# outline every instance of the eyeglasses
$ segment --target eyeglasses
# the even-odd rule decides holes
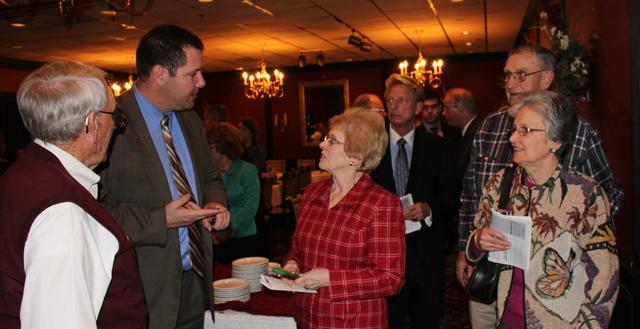
[[[124,128],[127,126],[127,122],[126,117],[123,111],[119,108],[115,108],[114,112],[98,111],[100,113],[111,115],[114,121],[114,124],[116,128]]]
[[[536,71],[528,73],[527,73],[523,71],[518,71],[514,72],[506,71],[503,72],[503,82],[505,83],[511,78],[518,82],[523,82],[531,75],[542,72],[548,70],[547,69],[543,69]]]
[[[393,105],[394,103],[400,106],[411,103],[411,98],[399,97],[396,99],[392,98],[388,98],[386,99],[386,103],[387,107],[389,107]]]
[[[328,141],[331,145],[335,145],[344,144],[343,142],[338,141],[335,137],[329,136],[328,135],[324,137],[324,141]]]
[[[517,132],[520,136],[526,136],[530,133],[535,132],[544,132],[545,130],[546,129],[541,129],[531,128],[524,126],[520,127],[514,127],[511,129],[511,133]]]

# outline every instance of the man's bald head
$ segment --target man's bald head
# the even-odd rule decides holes
[[[378,112],[383,115],[385,114],[385,108],[383,102],[376,94],[365,93],[358,96],[354,101],[352,105],[351,110],[357,110],[355,109],[364,110],[370,110]]]

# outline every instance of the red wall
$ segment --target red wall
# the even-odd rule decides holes
[[[625,199],[621,214],[614,218],[617,231],[618,243],[623,260],[632,258],[633,254],[634,229],[632,219],[633,206],[632,201],[632,185],[633,170],[630,156],[633,152],[631,135],[632,131],[631,94],[629,24],[628,1],[578,0],[566,0],[566,7],[570,17],[576,17],[583,11],[583,18],[576,23],[576,31],[584,37],[589,36],[591,32],[596,32],[600,38],[593,50],[594,59],[593,100],[584,111],[598,129],[603,141],[606,154],[614,172],[623,184]]]
[[[285,78],[285,97],[271,99],[272,117],[266,120],[264,100],[251,100],[244,96],[240,72],[209,75],[207,79],[207,85],[200,93],[199,100],[206,100],[211,105],[219,103],[227,105],[229,109],[229,120],[234,123],[247,116],[253,117],[260,127],[264,127],[267,120],[272,127],[273,137],[273,159],[316,158],[320,155],[318,147],[303,146],[300,127],[298,86],[299,82],[325,80],[348,79],[350,103],[361,93],[374,93],[382,97],[384,92],[384,81],[392,73],[396,73],[396,63],[391,61],[369,63],[355,63],[351,65],[328,65],[322,70],[313,67],[307,71],[296,68],[284,68]],[[478,108],[481,115],[485,115],[495,109],[497,103],[505,97],[499,85],[500,77],[506,54],[490,54],[473,56],[458,56],[446,58],[444,82],[445,88],[462,87],[469,89],[476,95]],[[260,137],[261,143],[265,144],[265,129],[263,128]],[[282,119],[285,112],[287,116],[287,126],[283,128]],[[274,127],[274,119],[277,114],[278,124]]]
[[[19,86],[22,81],[30,72],[30,71],[19,70],[3,68],[0,68],[0,92],[9,92],[14,93],[18,90]]]

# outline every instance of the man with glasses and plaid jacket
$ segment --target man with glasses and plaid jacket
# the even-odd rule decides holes
[[[486,118],[473,140],[470,162],[464,177],[461,198],[462,205],[459,212],[459,252],[456,264],[456,273],[458,281],[465,287],[474,268],[466,262],[464,252],[467,240],[470,234],[472,223],[477,210],[477,203],[482,194],[482,188],[487,179],[500,169],[511,165],[512,149],[509,140],[513,124],[513,119],[506,106]],[[571,168],[589,175],[603,187],[610,201],[612,214],[618,213],[624,196],[621,185],[613,173],[604,153],[602,141],[596,129],[585,119],[578,114],[579,121],[573,146],[563,161],[564,168]],[[535,45],[521,45],[510,51],[509,56],[504,67],[504,87],[509,104],[514,105],[523,93],[539,90],[546,90],[551,86],[554,76],[555,57],[549,50]],[[484,304],[470,300],[470,315],[473,328],[495,328],[495,304]]]

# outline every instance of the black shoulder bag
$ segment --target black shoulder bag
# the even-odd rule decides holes
[[[477,262],[474,270],[467,284],[467,292],[470,299],[486,304],[490,304],[496,301],[499,276],[500,272],[500,264],[493,263],[488,260],[488,253],[484,253],[486,254]],[[500,196],[498,209],[506,209],[512,184],[515,167],[507,167],[503,176],[500,187]]]

